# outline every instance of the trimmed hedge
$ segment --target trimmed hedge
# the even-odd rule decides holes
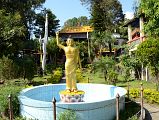
[[[153,89],[144,89],[143,93],[144,91],[143,95],[144,93],[144,99],[148,100],[146,101],[150,103],[155,103],[159,104],[159,91],[157,91]],[[140,89],[130,89],[129,93],[132,98],[139,98],[140,96]]]

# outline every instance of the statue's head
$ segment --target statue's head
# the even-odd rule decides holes
[[[72,38],[68,38],[66,42],[67,46],[74,46],[74,40]]]

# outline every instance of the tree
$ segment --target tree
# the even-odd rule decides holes
[[[148,38],[148,39],[139,45],[137,49],[136,54],[141,62],[142,62],[144,66],[150,66],[151,70],[153,74],[156,78],[156,89],[159,90],[159,40],[154,38]]]
[[[158,13],[159,9],[158,5],[159,7],[159,1],[153,0],[141,0],[141,2],[139,8],[139,14],[143,14],[145,15],[146,23],[144,25],[145,32],[147,35],[152,37],[152,36],[156,38],[157,37],[159,36],[159,15]]]
[[[112,57],[111,57],[105,56],[107,57],[102,57],[98,59],[98,60],[93,62],[93,68],[99,70],[101,70],[103,73],[105,81],[107,81],[109,84],[110,80],[112,83],[114,81],[116,76],[115,67],[115,62]],[[113,77],[115,78],[110,78]]]
[[[31,39],[32,31],[34,26],[33,25],[33,24],[35,20],[35,16],[36,12],[34,11],[38,8],[41,8],[42,4],[46,1],[44,0],[35,0],[37,1],[29,0],[24,1],[20,0],[0,0],[0,17],[1,15],[0,22],[0,30],[1,28],[0,35],[0,48],[1,50],[0,57],[3,55],[17,56],[19,53],[19,51],[23,49],[23,47],[24,43]]]
[[[114,30],[121,21],[123,21],[124,17],[122,10],[122,7],[119,1],[117,0],[81,0],[81,2],[85,4],[89,4],[90,5],[91,15],[91,22],[93,26],[95,31],[105,31],[114,32]]]
[[[16,53],[21,49],[22,43],[23,43],[26,32],[26,29],[21,20],[22,20],[22,18],[19,13],[20,12],[15,12],[14,14],[8,13],[6,13],[6,10],[0,10],[0,30],[1,28],[0,33],[0,57],[2,57],[4,55],[11,55],[12,53]]]
[[[55,38],[52,38],[48,41],[47,46],[47,51],[49,58],[49,59],[51,63],[55,63],[56,66],[57,60],[57,56],[59,49],[57,45],[56,40]]]
[[[43,11],[42,11],[36,15],[35,21],[35,25],[34,23],[35,27],[34,32],[35,36],[39,38],[41,34],[42,38],[43,37],[45,32],[45,14],[48,13],[48,24],[49,22],[48,31],[48,36],[50,37],[55,36],[55,32],[56,30],[59,26],[59,20],[57,20],[55,15],[50,11],[52,10],[47,9],[49,10]]]
[[[30,38],[32,33],[34,20],[35,20],[35,16],[36,12],[35,11],[38,7],[38,9],[42,7],[42,4],[46,1],[44,0],[22,0],[24,1],[20,0],[0,0],[0,9],[2,9],[6,10],[6,13],[10,13],[13,14],[17,12],[19,13],[21,17],[21,21],[25,27],[27,32],[26,32],[25,36],[25,40],[31,39]]]
[[[112,34],[104,31],[105,32],[95,32],[95,30],[92,34],[91,39],[93,43],[93,48],[98,50],[99,52],[100,50],[100,56],[101,54],[102,50],[101,52],[102,49],[107,47],[107,49],[108,47],[111,54],[112,50],[112,43],[116,42],[115,41],[115,38],[111,35]]]
[[[98,43],[102,45],[100,47],[99,45],[99,49],[102,48],[103,44],[104,46],[106,43],[109,48],[110,54],[112,50],[112,44],[114,41],[114,39],[112,37],[113,32],[119,29],[117,29],[124,19],[124,16],[122,11],[122,7],[119,1],[117,0],[82,0],[80,1],[84,4],[90,5],[91,15],[91,17],[90,22],[91,22],[94,29],[95,33],[100,33],[101,37],[95,41],[99,40]],[[99,36],[98,34],[97,36]],[[102,40],[102,44],[101,43]],[[101,38],[103,39],[100,39]]]
[[[69,19],[65,22],[63,27],[69,27],[82,26],[86,26],[91,24],[89,24],[89,20],[86,16],[82,16],[78,18],[75,17],[71,19]]]

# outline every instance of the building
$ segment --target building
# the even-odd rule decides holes
[[[130,53],[137,49],[137,46],[145,40],[145,36],[144,32],[143,28],[144,30],[144,17],[142,15],[138,18],[134,18],[126,23],[124,26],[125,27],[129,28],[128,29],[128,42],[127,42],[130,48],[129,50],[130,54],[132,54]]]
[[[72,37],[75,41],[78,40],[83,40],[88,39],[89,35],[89,33],[93,32],[93,28],[90,26],[76,26],[74,27],[68,27],[64,28],[61,30],[60,31],[59,36],[64,40],[65,40],[69,37],[71,36],[71,39]]]
[[[144,41],[145,41],[146,35],[145,37],[144,28],[144,24],[145,20],[143,16],[144,15],[140,15],[137,19],[137,17],[132,19],[125,24],[125,25],[123,26],[128,28],[128,40],[127,44],[129,45],[129,53],[130,55],[136,50],[138,45]],[[149,74],[147,66],[145,69],[142,64],[141,73],[141,79],[143,80],[145,76],[145,78],[147,82],[149,78]]]

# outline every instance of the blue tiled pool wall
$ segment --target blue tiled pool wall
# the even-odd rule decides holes
[[[121,101],[125,101],[125,97],[123,96],[126,92],[124,91],[125,89],[120,90],[121,88],[120,89],[116,87],[110,85],[106,87],[106,85],[98,84],[78,84],[78,89],[83,90],[86,92],[85,98],[85,102],[79,103],[65,103],[57,102],[57,114],[58,114],[66,109],[71,109],[75,110],[77,114],[80,118],[80,120],[107,120],[111,120],[115,115],[115,99],[114,99],[117,93],[119,93],[121,97],[120,100],[120,109],[124,109],[124,105]],[[19,97],[21,104],[21,112],[22,116],[26,116],[28,118],[43,120],[49,120],[53,119],[52,102],[51,102],[53,97],[55,97],[59,102],[59,96],[58,92],[62,89],[65,89],[65,84],[60,84],[58,85],[50,85],[40,86],[28,89],[22,91],[20,96]]]
[[[118,91],[118,87],[112,86],[113,85],[108,85],[106,88],[105,85],[101,84],[95,84],[97,85],[91,84],[85,84],[83,85],[79,84],[77,85],[79,90],[82,90],[86,92],[84,99],[87,101],[90,97],[90,100],[92,100],[92,97],[95,95],[94,101],[98,101],[99,99],[99,101],[107,99],[114,98],[119,91],[121,95],[122,93],[120,89]],[[31,89],[33,90],[28,90],[24,92],[24,96],[25,96],[32,99],[43,101],[51,102],[53,97],[55,97],[57,100],[58,102],[60,99],[59,95],[59,91],[66,89],[65,88],[65,84],[61,84],[59,85],[51,85],[43,86],[32,88]]]

